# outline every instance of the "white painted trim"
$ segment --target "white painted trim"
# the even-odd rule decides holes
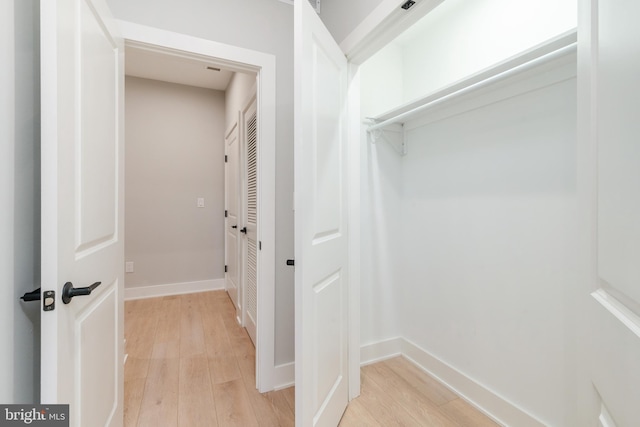
[[[348,268],[349,272],[348,317],[348,344],[349,352],[348,356],[349,378],[349,400],[353,399],[360,395],[360,373],[359,366],[361,357],[360,352],[360,320],[361,252],[361,228],[360,224],[361,206],[361,192],[360,173],[361,151],[360,100],[361,96],[360,77],[357,64],[348,63],[348,70],[349,75],[347,93],[347,137],[349,142],[348,155],[348,178],[349,204],[348,208],[349,260]]]
[[[219,290],[224,290],[224,279],[220,279],[175,283],[149,286],[133,287],[126,287],[124,290],[125,295],[124,300],[130,300],[141,299],[192,293]]]
[[[405,30],[434,9],[445,0],[419,0],[410,10],[404,10],[400,7],[406,0],[382,1],[339,45],[351,63],[361,64]]]
[[[601,288],[591,293],[591,296],[633,333],[640,338],[640,317],[626,306],[625,304],[620,301],[604,289]]]
[[[257,72],[257,83],[258,117],[260,117],[258,128],[260,144],[258,151],[259,173],[258,179],[260,183],[258,206],[259,230],[258,238],[263,247],[258,253],[258,323],[256,353],[256,385],[260,392],[273,390],[276,372],[275,359],[275,177],[276,129],[276,59],[274,55],[204,39],[124,21],[117,21],[126,44],[141,48],[178,56],[209,60],[212,64],[234,71]]]
[[[397,337],[361,346],[360,353],[360,365],[365,366],[402,355],[402,344],[403,340],[401,337]]]
[[[275,366],[274,381],[274,390],[279,390],[294,386],[295,384],[295,362],[290,362]]]
[[[402,356],[419,368],[445,385],[473,406],[501,425],[506,426],[531,427],[542,427],[546,425],[513,403],[458,370],[410,341],[402,337],[397,337],[361,346],[361,366],[367,365],[398,356]]]
[[[542,427],[546,425],[504,398],[435,356],[406,339],[402,339],[402,353],[404,357],[448,387],[474,407],[502,425],[524,427]]]

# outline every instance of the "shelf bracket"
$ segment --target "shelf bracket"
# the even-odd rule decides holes
[[[370,143],[376,143],[380,140],[387,141],[399,154],[403,156],[407,154],[406,134],[405,129],[403,124],[390,124],[382,128],[372,130],[368,129],[367,131]],[[367,119],[366,125],[371,125],[376,124],[375,119]]]

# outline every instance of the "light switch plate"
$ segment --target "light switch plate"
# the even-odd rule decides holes
[[[197,198],[197,207],[202,208],[205,206],[205,202],[204,198],[200,197],[201,198]]]
[[[134,271],[134,262],[125,262],[125,272],[128,273],[133,273]]]

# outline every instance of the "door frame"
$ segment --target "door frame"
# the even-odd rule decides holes
[[[261,144],[258,148],[259,181],[258,210],[259,225],[258,236],[262,248],[258,253],[259,266],[258,277],[258,324],[256,350],[256,387],[261,392],[273,390],[277,385],[277,368],[275,364],[275,173],[276,126],[276,60],[274,55],[169,31],[137,24],[119,19],[117,22],[126,46],[133,46],[164,54],[207,61],[223,68],[238,72],[253,72],[257,74],[258,135]]]

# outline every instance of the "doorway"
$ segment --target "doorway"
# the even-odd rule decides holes
[[[209,41],[125,22],[121,22],[121,31],[127,47],[132,47],[159,54],[206,63],[208,67],[223,69],[238,73],[254,73],[256,77],[256,98],[255,106],[257,117],[255,130],[260,143],[256,148],[257,180],[260,184],[257,188],[257,223],[255,229],[255,240],[259,248],[256,252],[256,265],[260,267],[256,272],[256,301],[257,311],[255,340],[256,348],[256,388],[262,392],[273,389],[275,365],[274,360],[274,264],[275,248],[274,229],[275,155],[275,59],[271,55]]]

